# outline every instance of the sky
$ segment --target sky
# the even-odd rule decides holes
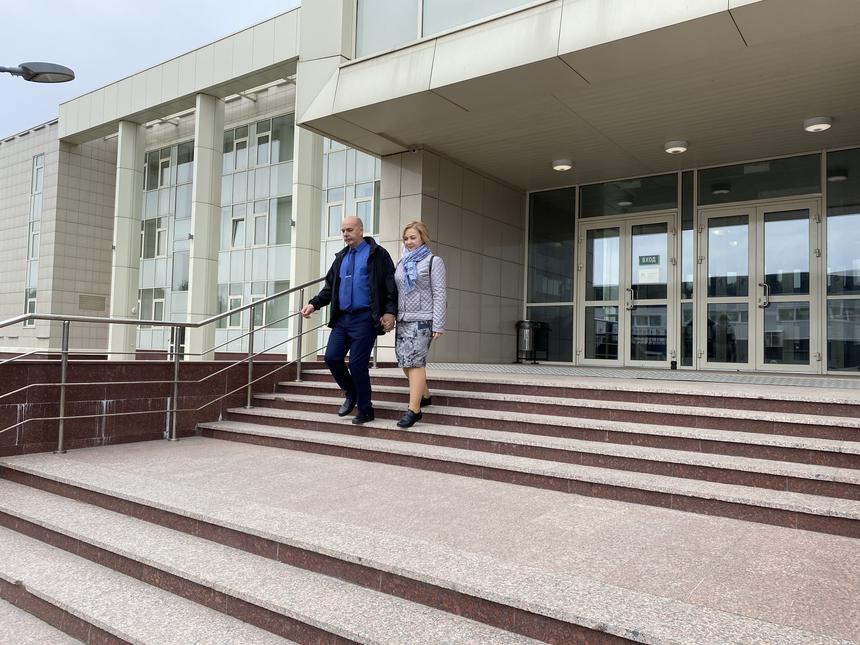
[[[31,83],[9,74],[0,73],[0,139],[57,118],[60,103],[137,72],[296,7],[301,3],[295,0],[0,0],[3,34],[0,40],[0,66],[13,67],[23,62],[38,61],[58,63],[74,69],[75,81],[58,84]]]

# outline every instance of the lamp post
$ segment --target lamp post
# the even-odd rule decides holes
[[[61,65],[51,63],[39,62],[20,63],[17,67],[6,67],[0,66],[0,72],[6,72],[16,76],[22,76],[26,81],[42,83],[57,83],[70,81],[76,78],[73,70]]]

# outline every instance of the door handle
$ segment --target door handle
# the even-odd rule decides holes
[[[765,282],[761,282],[757,284],[764,289],[764,294],[763,299],[758,306],[763,309],[769,306],[770,302],[769,298],[770,294],[770,290],[769,285]]]
[[[624,309],[631,311],[635,309],[634,299],[633,294],[633,288],[626,288],[625,290],[628,294],[628,299]]]

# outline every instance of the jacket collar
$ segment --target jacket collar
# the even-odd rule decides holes
[[[373,254],[378,246],[378,245],[374,238],[370,236],[366,236],[363,238],[365,242],[367,242],[370,248],[368,252],[369,256]],[[342,258],[348,251],[350,247],[345,245],[336,255],[337,258]]]

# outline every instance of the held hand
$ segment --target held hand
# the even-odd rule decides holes
[[[444,332],[440,332],[436,331],[438,332],[433,332],[432,336],[432,340],[434,341],[438,339],[442,336]]]
[[[310,304],[306,304],[300,311],[301,315],[305,318],[309,318],[315,311],[315,307]]]
[[[391,314],[386,314],[381,317],[380,322],[385,332],[390,332],[394,328],[395,324],[395,317]]]

